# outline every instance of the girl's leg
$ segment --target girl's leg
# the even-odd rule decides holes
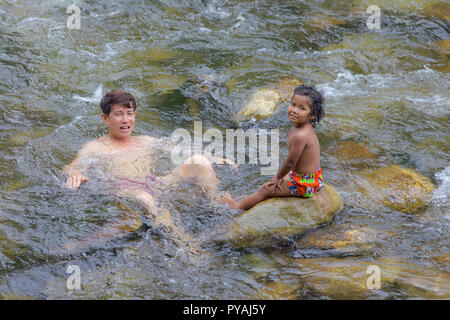
[[[272,197],[280,197],[291,196],[288,186],[287,178],[283,178],[281,185],[282,190],[277,189],[273,193],[273,185],[269,186],[269,183],[265,183],[264,185],[260,187],[258,191],[251,195],[240,201],[234,201],[229,194],[226,194],[222,197],[221,202],[226,203],[232,208],[239,209],[248,210],[253,207],[267,198]]]

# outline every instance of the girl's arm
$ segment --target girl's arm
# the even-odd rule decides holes
[[[298,134],[293,135],[289,148],[288,156],[279,170],[277,174],[272,180],[270,184],[274,183],[274,192],[277,187],[282,190],[281,186],[281,182],[284,177],[289,173],[289,171],[293,169],[298,160],[302,154],[306,145],[305,139],[303,139],[303,135],[300,133],[296,133]]]

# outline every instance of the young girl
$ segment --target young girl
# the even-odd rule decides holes
[[[303,86],[296,87],[288,109],[288,115],[289,119],[293,125],[288,137],[288,144],[289,148],[288,155],[284,163],[275,176],[268,182],[259,188],[259,190],[250,196],[240,201],[235,201],[228,192],[219,201],[228,204],[231,208],[247,210],[251,208],[268,197],[281,197],[285,196],[304,197],[311,197],[321,189],[324,180],[320,166],[320,145],[314,130],[315,125],[324,117],[324,98],[315,88],[301,85]]]

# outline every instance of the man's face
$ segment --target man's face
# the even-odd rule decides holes
[[[110,134],[113,138],[121,139],[126,138],[130,136],[134,128],[135,120],[136,113],[133,108],[128,108],[119,104],[114,104],[111,109],[109,116],[102,114],[102,118],[106,126],[109,128]]]

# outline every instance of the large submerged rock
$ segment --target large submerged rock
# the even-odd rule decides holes
[[[298,292],[300,285],[296,283],[288,283],[273,281],[266,284],[264,288],[257,291],[251,298],[257,300],[298,300]]]
[[[406,262],[394,257],[374,260],[353,258],[343,259],[331,258],[309,259],[296,259],[290,262],[291,268],[298,268],[303,273],[298,280],[301,285],[299,292],[303,298],[338,299],[393,299],[397,298],[446,299],[450,299],[450,277],[448,273]],[[370,287],[375,284],[373,280],[374,271],[368,267],[377,268],[380,272],[380,289]]]
[[[366,147],[353,141],[343,141],[330,153],[338,159],[340,163],[346,166],[351,166],[356,168],[360,168],[369,167],[376,164],[376,154]]]
[[[301,233],[312,227],[328,222],[334,215],[342,209],[343,205],[342,199],[334,188],[327,184],[312,198],[307,199],[290,197],[282,198],[271,198],[264,201],[236,218],[226,234],[224,240],[232,243],[237,247],[260,246],[272,245],[281,239]]]
[[[314,31],[325,30],[329,28],[329,27],[333,27],[341,25],[346,25],[347,21],[339,18],[327,15],[322,13],[317,13],[319,14],[314,14],[308,17],[307,22],[305,26],[308,30],[313,32]]]
[[[343,225],[332,225],[314,231],[301,239],[297,243],[297,248],[307,248],[334,249],[338,253],[357,255],[359,255],[373,248],[378,243],[380,239],[385,239],[393,236],[393,234],[373,227],[354,227]]]
[[[422,175],[413,169],[409,168],[402,168],[397,165],[391,165],[386,167],[374,169],[369,169],[358,172],[357,175],[365,178],[365,183],[359,185],[359,189],[366,197],[382,203],[392,209],[406,213],[415,213],[424,209],[431,200],[435,186],[430,179]]]
[[[411,71],[417,69],[417,65],[421,65],[421,61],[419,57],[428,55],[430,50],[418,44],[406,43],[388,36],[374,33],[369,33],[362,35],[348,35],[344,37],[342,42],[324,48],[323,51],[328,57],[328,63],[338,69],[345,69],[351,71],[352,74],[368,74],[389,72],[392,70],[400,70]]]

